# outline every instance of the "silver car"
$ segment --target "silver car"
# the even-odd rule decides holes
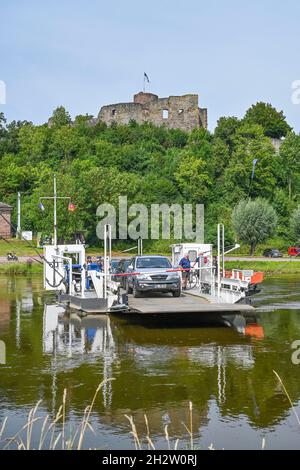
[[[128,275],[126,285],[128,293],[133,293],[134,298],[146,293],[172,293],[174,297],[181,297],[181,276],[179,272],[172,272],[172,266],[168,258],[161,256],[140,256],[132,259],[127,271]]]

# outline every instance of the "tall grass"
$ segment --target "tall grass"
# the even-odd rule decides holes
[[[300,419],[298,415],[293,402],[282,380],[278,373],[275,371],[273,371],[282,389],[288,400],[290,404],[297,421],[300,427]]]
[[[26,263],[10,262],[12,263],[6,263],[0,264],[0,276],[1,274],[8,275],[22,275],[39,274],[43,272],[43,265],[39,263],[33,263],[31,266]]]
[[[135,424],[132,416],[125,415],[130,425],[130,433],[133,437],[133,442],[136,450],[143,450],[145,447],[149,450],[155,450],[155,446],[152,437],[151,439],[149,424],[147,415],[144,415],[144,417],[146,428],[146,434],[145,438],[139,435]],[[189,424],[187,425],[182,422],[183,427],[187,431],[189,438],[189,450],[194,450],[193,420],[193,406],[191,402],[189,404]],[[166,448],[169,450],[178,450],[179,444],[180,443],[179,439],[173,440],[170,438],[168,430],[168,425],[165,425],[164,430],[164,438],[166,442]]]
[[[7,416],[0,427],[0,448],[4,449],[31,450],[54,450],[58,449],[65,450],[81,450],[84,446],[84,440],[88,431],[95,432],[90,422],[94,406],[99,393],[106,383],[115,379],[109,379],[100,383],[97,388],[90,404],[84,409],[82,420],[74,431],[68,433],[66,427],[66,413],[67,389],[64,390],[62,403],[54,417],[51,419],[49,413],[44,417],[38,415],[42,401],[38,401],[36,405],[29,411],[26,423],[11,437],[5,437],[5,433],[8,423]],[[139,436],[134,420],[132,416],[124,415],[130,424],[129,434],[132,435],[134,446],[136,450],[141,450],[145,448],[149,450],[155,450],[155,445],[150,433],[150,428],[147,415],[144,415],[146,430],[146,436]],[[183,427],[188,432],[188,448],[194,451],[193,418],[193,408],[192,403],[189,403],[189,424],[182,423]],[[178,450],[180,441],[169,436],[168,425],[166,425],[163,430],[167,450]],[[33,442],[33,435],[39,435],[38,441]],[[210,449],[214,448],[211,444]]]
[[[73,434],[69,433],[67,438],[65,416],[66,412],[67,390],[64,390],[63,401],[56,414],[51,421],[49,414],[44,418],[37,415],[42,401],[38,401],[36,405],[29,411],[27,421],[17,433],[11,437],[5,438],[4,436],[8,421],[7,416],[4,420],[0,429],[0,448],[7,449],[14,448],[20,450],[26,450],[35,449],[42,450],[46,448],[48,450],[54,450],[59,448],[62,450],[80,450],[82,449],[85,436],[88,429],[94,432],[94,430],[90,423],[91,414],[98,395],[100,391],[106,383],[115,379],[108,379],[100,383],[97,388],[90,405],[88,405],[84,411],[82,419],[80,424]],[[33,438],[33,434],[34,426],[39,422],[39,441],[36,447],[34,447]]]

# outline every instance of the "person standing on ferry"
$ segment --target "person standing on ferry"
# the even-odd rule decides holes
[[[183,291],[187,289],[187,284],[190,273],[191,267],[191,263],[189,258],[189,254],[185,254],[184,258],[182,258],[179,264],[179,265],[182,269]]]

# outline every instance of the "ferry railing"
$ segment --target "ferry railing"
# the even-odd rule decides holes
[[[67,261],[69,268],[69,293],[72,294],[72,258],[63,256],[61,255],[52,255],[53,259],[61,259],[59,260]]]

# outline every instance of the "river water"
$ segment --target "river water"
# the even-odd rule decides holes
[[[95,433],[88,428],[84,436],[83,447],[103,449],[134,449],[134,444],[129,423],[125,415],[132,415],[143,447],[147,449],[145,413],[148,417],[151,439],[157,449],[167,448],[164,429],[167,424],[171,448],[179,438],[179,449],[189,448],[190,439],[184,425],[190,426],[189,402],[193,403],[193,439],[196,448],[206,449],[212,444],[215,449],[260,449],[264,441],[267,449],[300,449],[300,429],[295,412],[300,416],[300,365],[294,365],[292,359],[292,344],[300,338],[300,285],[298,279],[289,277],[273,278],[264,282],[263,291],[254,298],[258,311],[247,320],[247,327],[238,331],[232,328],[203,326],[143,324],[139,321],[113,317],[79,318],[56,306],[53,298],[44,292],[39,278],[0,277],[0,340],[6,344],[6,365],[0,365],[0,429],[4,418],[9,417],[2,437],[1,448],[9,444],[6,439],[16,434],[26,422],[30,409],[41,399],[36,416],[41,419],[34,423],[30,446],[38,448],[41,432],[41,422],[47,415],[54,416],[63,400],[64,389],[67,389],[65,437],[73,436],[81,422],[85,408],[90,404],[97,387],[102,380],[116,379],[105,383],[96,398],[90,421]],[[294,404],[294,411],[273,371],[279,374]],[[57,433],[62,430],[58,422]],[[17,445],[14,440],[9,447]],[[24,432],[19,435],[25,440]],[[49,445],[49,436],[45,445]]]

